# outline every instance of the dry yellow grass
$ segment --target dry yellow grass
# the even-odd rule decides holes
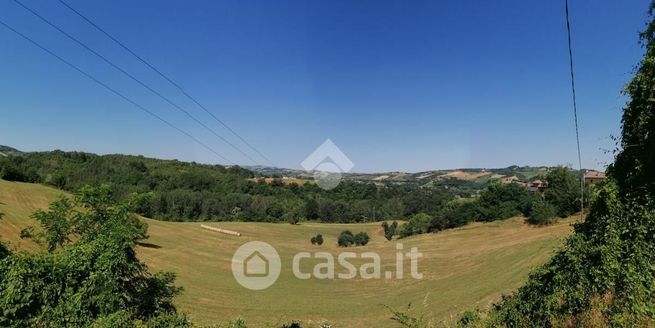
[[[396,241],[386,241],[378,224],[328,224],[306,223],[299,225],[231,222],[204,224],[242,232],[241,237],[218,234],[201,228],[199,223],[173,223],[146,219],[150,227],[148,243],[159,247],[141,247],[138,254],[152,269],[173,271],[178,274],[177,283],[186,289],[175,301],[197,323],[223,322],[241,316],[252,326],[257,327],[294,319],[315,323],[326,320],[340,327],[395,327],[383,305],[401,308],[412,302],[417,312],[423,313],[435,323],[449,323],[464,310],[487,307],[504,293],[512,291],[523,283],[531,269],[545,261],[571,231],[569,219],[555,225],[541,228],[532,227],[517,218],[500,222],[471,224],[461,228],[434,234],[420,235],[403,240],[405,251],[414,246],[425,255],[419,262],[419,269],[424,275],[423,279],[337,280],[297,280],[290,271],[293,254],[300,251],[324,251],[336,254],[344,249],[336,247],[336,236],[344,229],[368,232],[372,239],[367,246],[347,249],[358,253],[370,251],[380,253],[384,271],[393,269]],[[0,237],[16,246],[31,248],[36,247],[18,238],[19,230],[32,222],[29,216],[34,209],[44,208],[62,192],[39,185],[12,183],[0,180],[0,210],[8,215],[0,224]],[[232,253],[243,243],[255,240],[263,241],[275,246],[282,259],[282,273],[274,286],[262,291],[250,291],[237,284],[230,270]],[[309,238],[318,233],[324,234],[324,246],[311,246]],[[303,272],[310,272],[314,261],[303,262]],[[408,277],[409,269],[406,264],[405,272]]]
[[[468,172],[456,170],[445,174],[442,176],[454,178],[462,180],[468,180],[466,181],[474,180],[481,177],[490,175],[492,173],[488,172]]]

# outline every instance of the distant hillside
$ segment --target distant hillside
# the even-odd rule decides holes
[[[5,156],[17,154],[23,153],[22,152],[14,148],[8,146],[0,145],[0,156]]]
[[[278,179],[258,179],[252,171],[236,166],[229,167],[158,159],[129,155],[102,155],[80,152],[56,151],[14,153],[0,157],[0,178],[5,180],[46,184],[67,191],[74,192],[86,185],[109,184],[118,200],[133,197],[139,214],[162,220],[185,221],[254,221],[275,222],[286,221],[295,222],[303,218],[325,222],[355,222],[378,221],[384,219],[404,219],[419,213],[435,213],[458,194],[444,188],[433,188],[427,189],[409,185],[391,185],[381,187],[372,182],[346,180],[333,190],[323,190],[313,183],[302,183],[308,180]]]
[[[302,219],[330,222],[367,222],[384,220],[407,219],[421,212],[435,217],[444,215],[444,210],[454,208],[449,203],[457,199],[476,198],[491,182],[506,180],[526,182],[546,175],[548,167],[511,167],[500,169],[473,169],[441,170],[412,173],[393,172],[372,174],[348,173],[336,189],[324,190],[312,182],[312,173],[298,170],[256,167],[246,168],[157,159],[130,155],[102,155],[80,152],[49,151],[45,152],[21,152],[13,150],[0,157],[0,178],[5,180],[46,184],[72,193],[86,185],[109,184],[118,199],[135,198],[138,214],[162,220],[185,221],[221,221],[296,222]],[[457,226],[472,220],[483,220],[481,215],[454,216],[448,213],[445,224],[439,224],[439,229]],[[4,146],[5,151],[14,148]]]
[[[451,188],[464,194],[476,192],[492,181],[510,178],[520,181],[525,182],[543,178],[552,167],[510,166],[506,168],[494,168],[490,169],[480,168],[468,168],[445,170],[436,170],[413,173],[397,172],[373,173],[347,173],[343,175],[345,180],[361,182],[369,182],[378,185],[394,184],[399,185],[415,185],[421,187],[440,187]],[[300,179],[313,179],[313,174],[309,171],[258,166],[246,167],[260,177],[274,177]]]

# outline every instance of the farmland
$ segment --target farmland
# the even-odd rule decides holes
[[[546,227],[529,226],[520,217],[488,223],[476,223],[434,234],[425,234],[403,239],[404,249],[415,247],[424,255],[419,261],[419,269],[424,279],[416,280],[406,275],[405,279],[338,280],[298,279],[291,272],[291,260],[300,251],[337,253],[344,250],[336,246],[336,237],[342,230],[365,231],[372,237],[369,245],[347,249],[356,253],[375,252],[382,258],[383,272],[394,268],[397,241],[385,241],[379,223],[355,224],[325,224],[308,222],[299,225],[240,222],[203,223],[213,226],[240,232],[242,237],[230,236],[202,229],[200,222],[186,223],[163,222],[147,219],[150,237],[144,247],[139,247],[139,255],[152,269],[177,272],[177,284],[186,289],[177,299],[175,304],[195,322],[202,324],[222,322],[242,316],[251,326],[263,326],[296,319],[312,325],[325,320],[338,326],[394,326],[385,307],[404,308],[411,302],[413,313],[423,314],[435,324],[450,322],[465,310],[487,307],[504,293],[512,291],[525,281],[530,270],[546,261],[571,231],[570,224],[573,219],[567,219]],[[7,213],[0,225],[0,238],[15,249],[38,251],[38,245],[18,237],[22,228],[36,223],[29,216],[35,209],[45,209],[49,203],[65,193],[46,186],[0,180],[0,212]],[[276,248],[282,259],[282,272],[277,282],[265,291],[251,291],[237,284],[230,270],[232,254],[243,243],[255,240],[267,242]],[[309,238],[320,232],[326,240],[322,246],[311,246]],[[302,271],[310,273],[314,261],[303,261]]]

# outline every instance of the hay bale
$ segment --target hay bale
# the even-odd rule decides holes
[[[201,228],[212,231],[230,235],[237,236],[241,236],[241,233],[234,231],[223,229],[215,227],[208,226],[203,224],[201,224]]]

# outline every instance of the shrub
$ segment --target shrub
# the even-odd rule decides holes
[[[432,218],[430,215],[423,213],[418,213],[410,218],[406,224],[401,227],[399,234],[401,238],[411,236],[411,235],[424,233],[429,231],[432,220]]]
[[[493,183],[484,189],[477,200],[479,215],[477,221],[486,221],[503,220],[521,214],[526,205],[533,197],[530,192],[519,186],[514,184],[509,184]]]
[[[354,236],[351,231],[348,230],[344,230],[338,237],[338,246],[342,247],[346,247],[350,246],[354,244]]]
[[[311,238],[310,240],[313,245],[322,245],[324,241],[322,236],[321,234],[317,234],[317,235]]]
[[[478,314],[476,312],[470,311],[465,311],[458,321],[457,323],[457,327],[474,327],[480,322],[480,318]]]
[[[287,324],[283,324],[280,328],[302,328],[302,324],[300,322],[296,321],[292,321],[292,322]]]
[[[358,232],[354,237],[354,241],[355,245],[360,246],[365,246],[370,240],[370,239],[369,235],[365,232]]]
[[[546,225],[554,223],[557,220],[556,215],[557,215],[555,207],[548,203],[542,200],[533,203],[531,212],[528,220],[531,224],[540,225]]]
[[[233,321],[228,322],[226,325],[222,326],[219,327],[221,328],[247,328],[246,322],[242,318],[238,318]]]
[[[0,241],[0,260],[10,255],[10,253],[9,251],[4,244]],[[5,213],[0,212],[0,219],[1,221]]]
[[[369,235],[365,232],[360,232],[355,235],[349,230],[344,230],[338,237],[337,242],[340,247],[347,247],[355,245],[356,246],[363,246],[367,244],[370,240]]]
[[[396,233],[397,231],[398,224],[395,220],[390,226],[386,221],[382,223],[382,226],[384,231],[384,235],[387,240],[391,240]]]
[[[563,167],[559,167],[550,171],[546,177],[546,181],[548,182],[548,186],[544,193],[545,199],[556,208],[557,214],[558,215],[563,218],[568,216],[575,212],[580,210],[580,183],[574,174],[570,169]]]

